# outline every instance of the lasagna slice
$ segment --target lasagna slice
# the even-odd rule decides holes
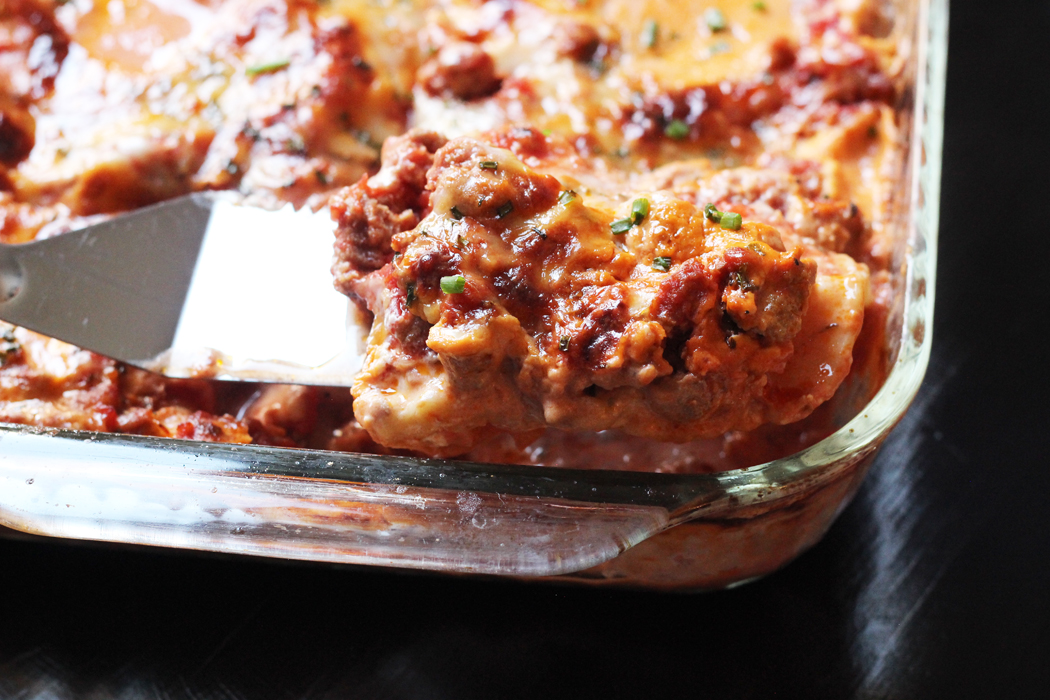
[[[633,176],[605,168],[602,161],[531,128],[511,127],[476,138],[445,139],[431,132],[413,132],[386,142],[381,171],[337,196],[337,285],[374,315],[364,367],[353,387],[356,420],[382,445],[440,456],[461,454],[495,431],[527,436],[547,428],[581,431],[615,430],[639,437],[681,442],[800,420],[832,395],[848,373],[863,320],[868,283],[867,268],[841,252],[863,229],[856,206],[807,198],[798,173],[748,170],[712,172],[701,162]]]

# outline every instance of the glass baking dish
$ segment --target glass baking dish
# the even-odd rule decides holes
[[[745,469],[694,475],[514,466],[211,443],[0,425],[0,526],[40,535],[341,563],[521,577],[543,577],[584,583],[684,590],[715,589],[743,582],[776,570],[818,541],[854,494],[877,451],[916,394],[927,365],[931,342],[947,37],[947,0],[906,2],[901,25],[910,39],[909,89],[902,112],[902,125],[911,135],[906,177],[901,178],[895,225],[901,236],[896,296],[887,331],[892,368],[876,397],[831,436],[795,455]]]

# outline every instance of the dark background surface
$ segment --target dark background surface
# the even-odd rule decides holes
[[[1050,2],[978,2],[953,2],[934,353],[926,381],[912,411],[887,443],[858,496],[823,542],[783,571],[737,590],[703,595],[646,594],[390,574],[309,565],[36,540],[0,540],[0,698],[530,698],[549,697],[852,698],[1044,698],[1050,696],[1050,412],[1045,401],[1050,340],[1040,330],[1050,318],[1046,209],[1050,199]]]

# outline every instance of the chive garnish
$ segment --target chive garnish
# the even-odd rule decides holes
[[[712,221],[720,224],[722,228],[730,230],[738,230],[742,224],[742,215],[732,212],[720,212],[714,205],[709,203],[704,208],[704,213],[707,218]]]
[[[290,59],[282,59],[245,68],[245,73],[250,76],[276,72],[290,66]]]
[[[740,214],[732,212],[726,212],[721,215],[720,226],[725,229],[734,230],[740,229],[742,222],[742,217]]]
[[[457,235],[456,244],[456,249],[462,250],[465,246],[465,241],[462,235]]]
[[[465,277],[462,275],[453,275],[451,276],[443,276],[440,280],[440,284],[441,290],[447,294],[457,294],[462,293],[465,289]]]
[[[547,234],[541,229],[537,227],[531,227],[531,231],[538,235],[540,238],[545,240],[547,238]]]
[[[510,214],[513,210],[513,203],[509,201],[497,208],[497,218],[501,219],[505,217]]]
[[[704,13],[704,20],[709,29],[713,32],[719,32],[725,30],[727,26],[727,22],[723,13],[717,8],[709,8]]]
[[[561,336],[559,340],[559,349],[563,352],[568,351],[570,339],[569,336]]]
[[[415,282],[408,282],[406,285],[406,305],[411,306],[417,298],[416,293],[416,286]]]
[[[639,224],[649,213],[650,205],[649,201],[644,198],[635,199],[632,205],[632,218],[635,225]]]
[[[669,271],[671,266],[671,257],[659,256],[653,259],[652,264],[653,269],[661,271]]]
[[[690,130],[688,124],[681,120],[677,119],[672,119],[667,125],[663,131],[666,136],[675,140],[682,140],[688,136]]]
[[[767,10],[767,5],[764,1],[759,0],[752,3],[752,8],[756,11],[763,12]]]
[[[327,185],[329,181],[327,175],[324,171],[320,170],[315,170],[314,173],[316,178],[321,185]]]
[[[492,170],[494,171],[498,169],[498,163],[495,161],[482,161],[479,163],[479,167],[484,170]]]
[[[450,212],[454,219],[458,221],[463,219],[464,215],[459,208],[455,205],[453,205],[450,210]]]
[[[641,35],[641,42],[643,47],[651,49],[656,45],[658,34],[658,25],[655,20],[649,19],[644,23]]]
[[[558,200],[559,204],[566,205],[573,201],[577,197],[576,193],[572,190],[565,190],[560,193]]]
[[[610,226],[611,232],[615,235],[623,234],[630,230],[633,226],[640,224],[644,218],[648,215],[650,207],[649,201],[644,198],[638,198],[632,204],[631,215],[626,218],[612,222]]]
[[[711,45],[709,49],[710,53],[712,56],[730,51],[730,46],[727,42],[723,41],[718,41]]]

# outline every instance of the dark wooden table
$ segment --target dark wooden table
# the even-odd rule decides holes
[[[916,405],[885,448],[856,500],[822,543],[781,572],[737,590],[694,596],[615,592],[405,575],[185,553],[34,540],[0,540],[0,698],[337,698],[544,698],[548,697],[875,698],[1042,698],[1050,696],[1050,416],[1047,406],[1050,300],[1047,254],[1050,150],[1050,3],[977,1],[953,3],[939,274],[933,360]]]

